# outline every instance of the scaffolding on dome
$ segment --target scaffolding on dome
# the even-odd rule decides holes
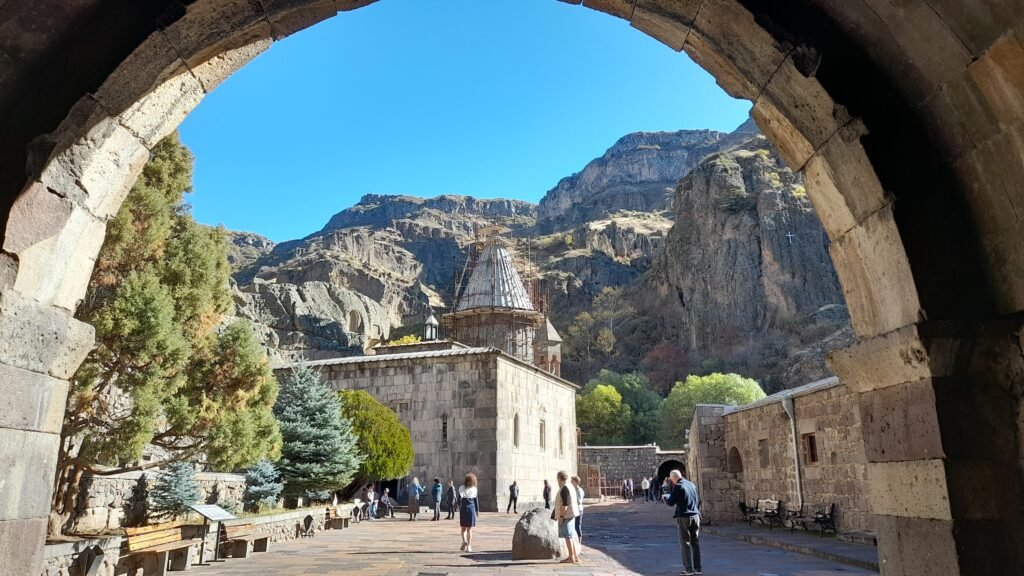
[[[477,229],[474,241],[469,247],[467,259],[456,268],[451,299],[453,311],[442,316],[442,324],[446,337],[469,346],[488,346],[500,349],[513,356],[527,362],[534,363],[534,339],[537,331],[546,321],[546,300],[543,296],[537,272],[531,260],[530,244],[527,239],[511,238],[510,229],[500,226],[488,226]]]

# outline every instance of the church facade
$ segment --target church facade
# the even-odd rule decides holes
[[[442,318],[446,327],[461,324],[461,333],[471,336],[469,343],[446,340],[428,340],[412,344],[377,347],[372,355],[338,358],[301,363],[317,370],[332,389],[363,389],[394,410],[411,433],[415,455],[412,475],[427,483],[435,477],[460,481],[465,474],[473,471],[480,480],[480,502],[482,511],[504,510],[508,500],[508,486],[516,480],[520,487],[520,503],[540,502],[545,478],[554,486],[557,470],[575,471],[577,460],[575,400],[577,386],[559,377],[559,337],[542,312],[536,311],[505,247],[492,239],[483,247],[480,258],[470,274],[467,289],[453,313]],[[432,315],[426,322],[426,336],[430,339],[437,324]],[[276,367],[279,378],[299,363]]]

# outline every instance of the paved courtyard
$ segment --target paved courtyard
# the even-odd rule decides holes
[[[681,562],[671,510],[664,505],[638,503],[597,505],[588,508],[584,517],[585,547],[581,565],[566,565],[551,561],[511,561],[510,549],[516,514],[484,513],[476,530],[473,553],[459,553],[460,538],[456,520],[433,522],[420,520],[414,523],[402,518],[360,523],[350,529],[318,533],[314,539],[297,540],[272,546],[270,552],[193,569],[196,576],[375,575],[409,575],[413,576],[454,575],[586,575],[679,574]],[[877,573],[776,549],[708,536],[701,539],[705,574],[725,576],[801,576],[868,575]]]

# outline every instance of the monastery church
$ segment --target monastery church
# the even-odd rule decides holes
[[[515,265],[508,241],[493,233],[482,241],[463,288],[456,293],[454,311],[443,315],[440,324],[432,314],[426,321],[424,341],[412,344],[376,346],[369,355],[303,362],[317,370],[332,389],[361,389],[393,409],[411,432],[415,458],[411,475],[428,484],[435,476],[460,482],[465,473],[474,472],[480,480],[480,503],[482,511],[497,511],[507,505],[507,488],[514,480],[519,482],[521,503],[540,502],[544,478],[553,483],[557,470],[575,471],[577,460],[575,405],[576,385],[560,377],[560,336],[529,293]],[[292,363],[274,368],[279,378],[300,363]],[[438,339],[438,329],[442,323],[450,339]]]

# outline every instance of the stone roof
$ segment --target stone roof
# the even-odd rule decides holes
[[[499,349],[491,347],[466,347],[457,343],[452,343],[464,347],[458,348],[403,353],[383,354],[367,356],[358,356],[342,357],[312,361],[294,362],[272,366],[273,370],[291,369],[301,366],[317,367],[322,366],[334,366],[432,358],[458,357],[488,354],[495,354],[506,360],[527,368],[549,379],[574,389],[581,389],[579,385],[564,379],[523,360],[510,355]]]
[[[560,336],[550,321],[550,319],[546,319],[544,327],[543,325],[535,337],[536,341],[548,343],[559,343],[563,341]]]
[[[525,287],[514,265],[511,254],[506,247],[496,242],[490,242],[486,246],[474,268],[464,291],[460,296],[456,312],[480,308],[501,308],[534,311],[533,307]]]
[[[328,366],[403,360],[409,359],[451,357],[496,353],[501,353],[498,349],[490,347],[454,348],[449,349],[374,355],[341,357],[321,360],[281,364],[273,367],[273,370],[294,368],[300,366]]]
[[[725,414],[751,409],[779,402],[786,396],[799,397],[830,388],[841,385],[838,377],[833,376],[794,388],[781,391],[751,403],[741,406],[735,407],[727,406]]]

